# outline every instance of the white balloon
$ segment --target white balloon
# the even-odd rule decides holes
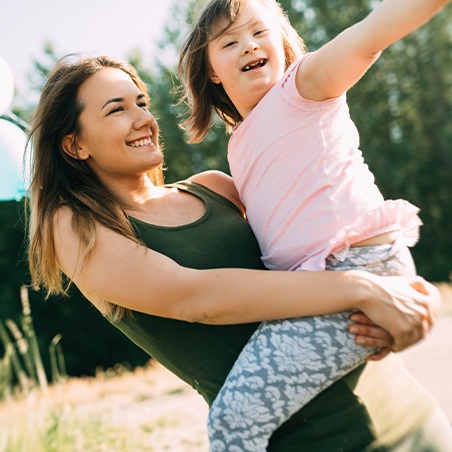
[[[23,166],[23,160],[27,139],[25,132],[14,124],[6,120],[0,119],[0,200],[18,200],[24,196],[28,187],[29,170],[27,165]]]
[[[14,92],[14,81],[12,73],[8,65],[4,59],[0,55],[0,115],[6,112],[10,106],[13,98]]]

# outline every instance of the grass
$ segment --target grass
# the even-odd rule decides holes
[[[0,342],[5,350],[2,358],[0,355],[0,452],[62,452],[109,451],[113,452],[177,450],[181,444],[184,451],[201,451],[206,442],[205,421],[207,406],[203,400],[177,378],[167,373],[164,379],[155,379],[158,373],[153,366],[152,377],[149,369],[138,369],[132,372],[119,365],[100,373],[95,378],[71,379],[67,377],[63,352],[60,345],[61,335],[55,336],[48,347],[51,366],[51,381],[49,382],[45,373],[31,315],[27,289],[24,285],[21,289],[22,312],[18,323],[8,319],[0,322]],[[193,406],[198,408],[198,432],[193,432]],[[185,399],[188,411],[180,408],[178,402]],[[174,436],[175,430],[183,433]],[[195,401],[187,401],[194,397]]]
[[[7,432],[3,432],[1,450],[7,452],[46,452],[107,451],[153,450],[141,447],[138,437],[130,438],[127,429],[111,428],[107,419],[100,415],[82,416],[69,407],[64,407],[59,409],[54,409],[48,412],[42,412],[38,417],[36,412],[22,418],[20,425],[17,424]]]
[[[71,379],[50,386],[46,392],[40,391],[30,392],[26,397],[16,400],[4,401],[0,406],[0,452],[65,452],[106,451],[111,452],[148,451],[207,452],[206,427],[207,405],[193,390],[160,366],[153,364],[143,368],[118,372],[111,370],[99,374],[95,377]]]

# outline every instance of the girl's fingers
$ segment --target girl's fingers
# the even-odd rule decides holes
[[[372,320],[363,313],[358,311],[353,313],[350,316],[350,320],[355,323],[365,325],[376,325]]]
[[[378,352],[373,354],[367,358],[367,361],[376,361],[380,360],[386,356],[391,352],[391,349],[388,347],[383,347],[383,348],[378,351]]]
[[[389,332],[375,325],[369,325],[357,323],[353,323],[349,328],[349,332],[356,335],[356,339],[361,341],[361,342],[367,339],[372,341],[372,339],[377,340],[384,341],[384,346],[388,345],[392,345],[393,339]],[[364,345],[382,345],[380,344],[371,344],[365,343]]]

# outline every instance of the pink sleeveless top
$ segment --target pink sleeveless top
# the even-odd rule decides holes
[[[301,98],[295,84],[296,70],[307,55],[291,66],[280,81],[259,103],[247,118],[235,127],[229,143],[228,156],[231,173],[246,209],[248,218],[260,245],[264,264],[270,269],[289,270],[322,270],[328,255],[347,248],[354,243],[389,231],[400,230],[405,238],[405,243],[410,246],[416,243],[421,222],[417,215],[418,208],[404,200],[384,200],[359,150],[359,134],[350,117],[345,95],[322,102],[310,101]]]

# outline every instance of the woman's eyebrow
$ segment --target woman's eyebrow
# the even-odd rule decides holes
[[[106,101],[106,103],[102,106],[101,110],[107,106],[108,104],[116,102],[123,102],[124,100],[124,98],[120,97],[115,97],[117,98],[113,98]]]
[[[116,103],[123,102],[126,100],[122,97],[115,97],[117,98],[112,98],[106,101],[104,105],[102,106],[101,110],[105,108],[108,104],[112,103]],[[142,93],[141,93],[139,94],[138,94],[136,99],[139,100],[145,97],[146,96]]]

